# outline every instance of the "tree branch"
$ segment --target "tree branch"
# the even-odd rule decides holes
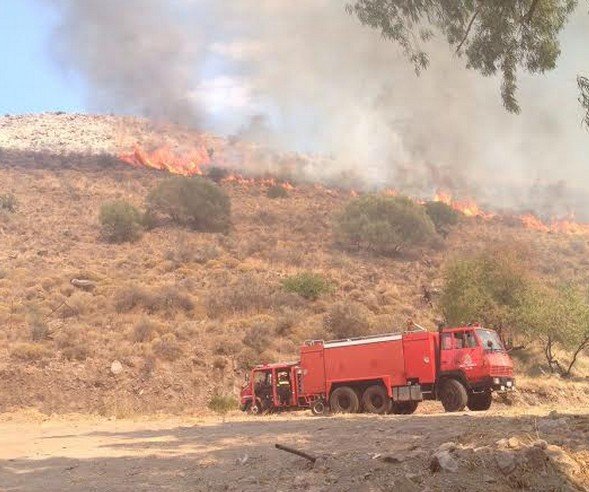
[[[474,13],[468,25],[464,35],[457,48],[456,49],[456,53],[458,53],[462,47],[466,40],[470,32],[476,18],[480,12],[482,6],[480,5]]]

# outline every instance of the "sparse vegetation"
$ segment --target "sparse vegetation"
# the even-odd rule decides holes
[[[12,348],[11,352],[11,356],[16,359],[26,362],[32,362],[37,361],[49,358],[53,355],[49,348],[39,344],[25,343],[19,343]]]
[[[171,333],[166,333],[160,338],[156,338],[152,343],[152,349],[154,354],[161,359],[172,362],[178,359],[182,354],[182,348],[178,342],[175,335]]]
[[[203,232],[228,232],[231,224],[231,206],[229,196],[218,186],[209,180],[199,177],[192,177],[174,176],[161,182],[147,197],[148,210],[154,215],[161,215],[169,218],[175,223]]]
[[[14,194],[10,193],[0,194],[0,210],[4,210],[10,212],[16,212],[17,206],[17,200]]]
[[[329,338],[339,339],[363,336],[371,333],[370,314],[367,308],[360,304],[355,302],[337,302],[329,308],[328,312],[324,315],[324,327]]]
[[[104,239],[110,242],[119,243],[137,240],[141,235],[142,225],[141,227],[142,218],[141,213],[132,205],[124,201],[114,201],[105,203],[101,206],[99,217],[101,228],[101,234]]]
[[[394,197],[375,195],[366,195],[349,202],[337,216],[334,229],[334,233],[337,243],[348,249],[363,249],[377,254],[386,256],[397,255],[405,249],[411,247],[416,247],[428,245],[435,235],[434,225],[423,208],[405,197]]]

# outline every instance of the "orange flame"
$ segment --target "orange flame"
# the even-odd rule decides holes
[[[137,145],[132,152],[123,153],[119,155],[119,159],[135,167],[145,167],[160,170],[165,170],[175,174],[190,176],[203,174],[202,167],[210,164],[211,162],[208,151],[202,146],[196,148],[186,155],[180,155],[175,152],[167,144],[151,152],[148,152]]]

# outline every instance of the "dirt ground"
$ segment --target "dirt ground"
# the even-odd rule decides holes
[[[224,423],[216,417],[126,420],[80,417],[44,417],[19,414],[0,417],[0,492],[114,491],[335,491],[398,492],[461,490],[589,490],[588,464],[589,408],[576,409],[575,413],[557,413],[548,407],[529,411],[507,409],[477,413],[466,412],[457,414],[423,413],[410,416],[334,416],[318,418],[306,413],[252,417],[231,414]],[[314,463],[274,448],[275,442],[294,447],[320,458]]]

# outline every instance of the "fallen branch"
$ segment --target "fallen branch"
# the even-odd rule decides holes
[[[314,463],[316,462],[317,458],[304,452],[285,446],[279,444],[275,444],[276,448],[299,456],[304,458]]]

